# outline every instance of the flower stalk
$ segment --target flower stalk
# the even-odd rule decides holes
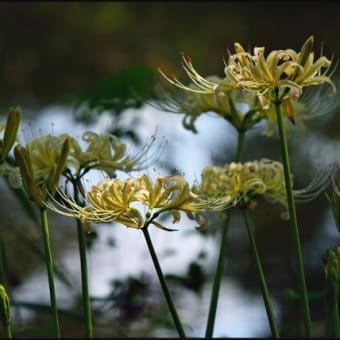
[[[295,248],[296,262],[298,275],[298,279],[301,297],[304,320],[305,334],[309,339],[312,335],[312,328],[309,305],[304,270],[301,246],[295,204],[293,196],[292,182],[290,166],[288,145],[282,109],[282,97],[279,97],[277,89],[276,94],[275,107],[278,125],[280,143],[282,160],[284,171],[287,199],[291,230],[293,242]]]
[[[1,284],[8,289],[8,276],[7,259],[5,245],[1,236],[0,237],[0,284]]]
[[[164,296],[166,300],[172,317],[176,328],[178,333],[181,338],[186,338],[186,335],[175,307],[168,288],[163,274],[154,248],[148,231],[148,221],[142,229],[143,234],[145,238],[147,245],[149,251],[159,280],[163,291]]]
[[[81,268],[82,297],[83,301],[83,310],[85,319],[86,327],[86,332],[87,338],[93,338],[93,330],[92,315],[90,298],[88,284],[87,258],[86,257],[86,241],[82,222],[78,219],[76,219],[77,227],[79,252]],[[74,185],[75,201],[78,202],[78,194],[77,187],[78,186]]]
[[[219,254],[212,290],[209,310],[205,335],[206,338],[212,338],[213,334],[214,327],[217,307],[219,294],[223,273],[227,240],[228,233],[230,220],[231,216],[231,210],[229,210],[227,214],[226,219],[222,231],[220,247]],[[238,162],[240,161],[244,145],[245,135],[245,131],[238,131],[238,139],[235,157],[235,161]]]
[[[253,255],[255,259],[256,265],[261,285],[261,289],[264,303],[272,335],[273,338],[280,338],[278,328],[276,324],[274,315],[269,294],[267,287],[266,282],[257,248],[253,233],[250,226],[247,208],[244,208],[243,213],[244,219]]]
[[[4,286],[0,284],[0,313],[4,328],[4,334],[5,338],[12,338],[11,322],[10,307],[10,301],[5,288]]]
[[[60,330],[58,314],[56,299],[55,287],[54,282],[54,277],[53,264],[51,248],[50,241],[48,221],[47,214],[47,209],[41,206],[40,210],[42,230],[44,244],[45,252],[45,259],[48,277],[49,289],[50,295],[50,299],[54,324],[54,333],[57,338],[61,338]]]

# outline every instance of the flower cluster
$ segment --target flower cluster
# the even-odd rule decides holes
[[[256,204],[255,198],[262,197],[268,201],[274,203],[279,203],[284,209],[281,215],[284,218],[288,218],[287,211],[287,203],[285,181],[282,163],[267,159],[262,159],[258,161],[250,161],[243,163],[232,162],[221,167],[215,166],[208,166],[202,172],[202,176],[201,183],[194,186],[193,191],[198,194],[204,195],[215,198],[215,210],[221,210],[233,206],[244,207],[250,205],[250,208]],[[318,173],[307,187],[303,189],[294,190],[294,197],[297,202],[306,202],[316,197],[327,186],[327,181],[323,173]]]
[[[7,175],[12,186],[17,188],[24,187],[30,197],[40,206],[47,197],[47,190],[50,194],[57,189],[61,176],[64,175],[67,179],[76,180],[80,179],[85,173],[92,169],[101,170],[111,177],[114,177],[117,170],[121,170],[127,172],[141,169],[150,164],[157,158],[156,152],[147,158],[146,155],[155,139],[153,138],[143,147],[142,151],[131,157],[127,154],[126,145],[115,136],[107,133],[99,134],[88,131],[83,134],[83,140],[88,144],[84,151],[74,138],[67,134],[62,134],[58,136],[50,135],[46,135],[34,138],[25,146],[18,144],[15,146],[14,153],[17,166],[3,164],[1,172]],[[4,158],[7,154],[9,149],[8,145],[14,144],[13,136],[5,133],[2,152]]]
[[[265,134],[271,134],[276,121],[275,117],[275,113],[272,107],[264,109],[261,104],[257,95],[240,89],[232,89],[225,94],[217,96],[213,93],[202,93],[187,91],[180,91],[177,89],[166,90],[160,86],[158,93],[158,97],[149,102],[149,105],[168,112],[179,113],[183,113],[183,127],[197,134],[195,123],[198,117],[204,113],[213,113],[221,117],[226,120],[239,131],[245,131],[251,128],[258,122],[267,118],[268,124]],[[194,89],[198,89],[197,85],[191,84],[189,88]],[[217,82],[218,77],[206,77]]]
[[[127,178],[126,180],[114,179],[104,179],[87,191],[86,196],[85,204],[80,205],[74,200],[70,198],[63,192],[59,191],[59,200],[53,198],[47,204],[48,208],[66,216],[75,217],[84,222],[94,223],[115,221],[131,228],[140,228],[152,224],[162,229],[169,230],[155,220],[162,212],[169,212],[173,217],[173,223],[180,222],[180,211],[186,212],[199,213],[204,211],[209,205],[209,201],[191,191],[188,184],[183,177],[177,176],[158,176],[154,184],[145,174],[136,178]]]
[[[335,92],[335,87],[328,74],[331,65],[331,61],[323,56],[314,61],[313,44],[313,37],[310,37],[303,45],[299,53],[291,49],[281,50],[275,50],[269,53],[265,59],[264,55],[265,47],[255,47],[253,54],[247,53],[239,43],[234,44],[235,50],[235,54],[230,55],[228,63],[225,68],[225,73],[227,77],[238,86],[272,100],[276,100],[276,91],[282,90],[288,97],[297,98],[301,96],[303,87],[326,83],[330,84]]]
[[[80,176],[91,169],[95,169],[103,171],[110,177],[114,177],[117,170],[128,172],[135,170],[140,170],[153,162],[157,157],[157,153],[153,154],[149,157],[146,156],[155,139],[153,138],[143,146],[142,151],[133,156],[127,155],[127,146],[116,136],[108,133],[98,134],[94,132],[88,131],[83,134],[82,139],[88,146],[83,150],[75,139],[69,136],[70,144],[69,166],[74,169],[74,173]]]
[[[178,88],[185,91],[186,95],[182,96],[175,92],[169,95],[161,95],[159,100],[158,107],[167,111],[178,112],[186,114],[183,121],[185,127],[195,131],[193,123],[200,113],[213,111],[225,118],[238,130],[247,130],[263,119],[268,120],[268,126],[265,132],[266,135],[272,135],[276,120],[273,106],[276,100],[282,101],[284,112],[291,122],[295,123],[296,117],[304,117],[310,112],[310,107],[303,104],[301,105],[296,101],[303,95],[303,88],[315,85],[329,84],[335,93],[335,86],[330,77],[334,71],[331,60],[323,56],[315,60],[313,49],[314,39],[312,35],[303,45],[299,52],[289,49],[272,51],[265,57],[265,47],[255,47],[253,53],[246,52],[239,42],[234,44],[235,53],[230,55],[224,69],[225,77],[221,78],[214,76],[202,77],[193,67],[191,58],[186,56],[182,53],[182,65],[192,83],[187,86],[176,77],[169,78],[163,71],[159,70],[163,77]],[[246,114],[237,111],[238,104],[243,104],[247,106]],[[245,96],[244,91],[248,92]]]

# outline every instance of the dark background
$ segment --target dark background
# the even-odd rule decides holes
[[[129,66],[140,64],[152,67],[179,67],[179,54],[182,50],[193,58],[195,64],[202,74],[222,73],[222,58],[227,57],[227,49],[233,50],[233,44],[236,40],[246,47],[265,46],[268,50],[282,48],[299,49],[301,45],[310,35],[314,34],[317,52],[324,44],[324,53],[328,56],[333,53],[339,56],[339,3],[335,1],[250,1],[190,2],[186,1],[172,2],[39,2],[13,2],[0,2],[1,45],[0,54],[1,104],[5,106],[19,95],[21,103],[28,96],[33,97],[34,103],[44,104],[68,99],[75,92],[89,87],[99,78],[113,74]]]

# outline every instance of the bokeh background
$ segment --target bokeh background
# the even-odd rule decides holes
[[[197,120],[197,135],[182,128],[181,115],[163,112],[148,105],[142,100],[157,79],[157,68],[180,74],[180,50],[190,55],[197,70],[203,75],[223,75],[223,59],[236,40],[246,47],[265,46],[267,50],[291,48],[298,50],[309,35],[315,35],[315,49],[338,61],[340,54],[340,2],[321,1],[130,2],[0,2],[0,111],[4,121],[8,107],[20,105],[23,111],[23,127],[19,132],[23,142],[38,134],[70,132],[79,136],[88,129],[101,132],[110,131],[122,137],[134,152],[156,131],[156,142],[167,139],[167,146],[158,164],[152,164],[149,174],[181,173],[191,181],[199,177],[204,165],[221,164],[232,160],[236,133],[226,122],[212,115],[204,115]],[[89,269],[91,277],[90,291],[93,301],[96,337],[121,337],[176,336],[150,260],[141,233],[114,225],[94,227],[93,233],[88,236]],[[13,313],[14,335],[44,337],[50,334],[51,320],[49,312],[48,288],[43,261],[41,257],[43,246],[33,209],[2,181],[0,231],[9,274]],[[189,221],[183,220],[180,230],[174,235],[158,230],[152,231],[153,239],[181,316],[189,335],[200,337],[204,335],[212,281],[219,245],[219,224],[215,221],[206,233],[198,233]],[[237,212],[232,221],[226,254],[227,258],[214,336],[233,337],[266,336],[270,334],[261,300],[261,292],[242,219]],[[288,224],[280,218],[277,207],[262,202],[252,214],[257,241],[274,306],[283,335],[294,337],[301,332],[301,316],[295,292],[297,287],[295,265]],[[325,314],[323,299],[324,287],[322,256],[328,246],[333,248],[339,244],[339,237],[326,199],[322,194],[317,200],[297,207],[301,230],[308,288],[311,293],[312,318],[316,334],[323,335]],[[57,294],[61,312],[61,327],[63,336],[82,337],[85,333],[81,319],[79,264],[77,257],[76,229],[73,221],[52,214],[51,231],[55,260],[61,273],[57,277]],[[296,187],[304,187],[318,168],[339,162],[339,111],[335,108],[332,112],[307,123],[305,131],[292,126],[289,139]],[[281,160],[276,136],[268,139],[259,127],[250,133],[246,143],[244,159],[252,160],[264,157]],[[335,82],[340,73],[336,71],[334,76]],[[134,98],[136,91],[142,95]]]

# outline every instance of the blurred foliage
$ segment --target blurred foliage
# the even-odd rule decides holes
[[[168,281],[191,290],[197,294],[201,294],[203,286],[206,281],[206,276],[203,269],[201,265],[194,261],[189,264],[188,269],[186,275],[183,276],[175,274],[168,274],[167,273],[166,278]]]
[[[142,278],[129,277],[125,280],[114,280],[113,283],[112,296],[116,302],[116,307],[119,311],[119,317],[122,322],[127,322],[138,319],[144,310],[147,305],[146,300],[148,296],[148,289],[149,285],[146,279],[142,277]]]
[[[326,193],[325,194],[331,208],[331,209],[333,216],[334,222],[339,233],[340,231],[340,193],[339,188],[340,190],[340,180],[335,181],[333,178],[331,178],[332,182],[333,189],[331,193],[330,194]]]
[[[298,48],[308,35],[315,34],[316,41],[323,41],[325,46],[333,49],[323,51],[328,55],[331,51],[336,55],[340,55],[338,15],[340,7],[339,1],[280,1],[270,2],[266,1],[186,2],[125,2],[121,1],[107,2],[31,2],[0,2],[0,73],[1,85],[0,102],[6,108],[11,105],[46,105],[53,102],[72,101],[72,94],[91,87],[94,80],[100,79],[134,65],[145,65],[150,68],[179,69],[179,52],[182,50],[193,57],[193,61],[202,74],[221,73],[223,66],[222,58],[227,56],[227,49],[232,49],[233,41],[240,41],[246,46],[265,46],[269,49],[287,47]]]
[[[123,70],[112,76],[108,76],[100,80],[93,87],[93,91],[83,91],[76,96],[74,112],[76,120],[88,124],[94,123],[103,112],[108,112],[112,115],[113,121],[109,132],[119,137],[127,136],[136,142],[138,141],[137,128],[137,122],[126,129],[120,123],[122,113],[128,109],[139,109],[152,95],[156,82],[155,72],[151,69],[145,66],[135,66]]]

